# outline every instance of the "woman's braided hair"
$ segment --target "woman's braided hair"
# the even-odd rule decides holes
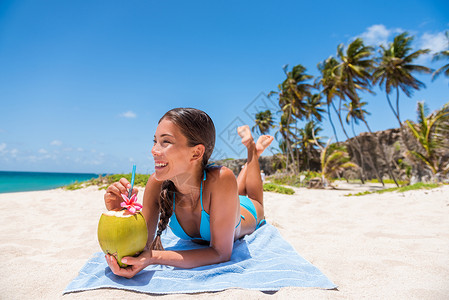
[[[182,133],[187,139],[188,146],[193,147],[200,144],[204,145],[205,149],[202,160],[202,169],[204,170],[213,151],[215,144],[215,127],[211,118],[204,112],[200,110],[192,108],[176,108],[169,111],[160,119],[158,123],[165,119],[169,120],[179,127]],[[174,182],[167,180],[163,182],[159,199],[159,211],[160,213],[156,237],[151,245],[151,249],[158,250],[163,250],[160,236],[167,226],[170,218],[173,213],[173,199],[174,195],[177,191]]]

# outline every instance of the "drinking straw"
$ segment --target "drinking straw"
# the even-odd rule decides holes
[[[132,173],[131,183],[131,187],[129,191],[128,198],[131,198],[134,182],[136,169],[136,165],[134,163]]]

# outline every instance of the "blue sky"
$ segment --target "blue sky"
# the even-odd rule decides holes
[[[41,1],[27,0],[15,1],[1,0],[0,9],[0,170],[105,173],[130,172],[134,162],[139,173],[153,172],[153,163],[150,152],[157,121],[169,108],[188,106],[203,109],[213,118],[217,131],[215,158],[244,156],[244,152],[234,134],[234,127],[243,123],[254,124],[251,114],[259,108],[276,106],[264,97],[285,78],[281,66],[303,64],[311,75],[318,76],[317,64],[335,53],[339,43],[347,44],[357,37],[363,37],[366,43],[387,43],[399,32],[406,31],[415,36],[414,47],[439,51],[447,47],[443,32],[449,29],[449,5],[447,1],[164,1],[65,1],[55,0]],[[424,100],[432,111],[449,101],[448,78],[441,77],[431,83],[430,76],[419,76],[428,88],[415,92],[412,98],[401,95],[401,119],[415,119],[416,102]],[[387,105],[385,93],[375,88],[376,96],[363,95],[363,99],[369,102],[367,109],[372,113],[368,120],[373,130],[398,127]],[[420,59],[420,63],[436,69],[443,64],[432,63],[429,55]],[[325,129],[323,134],[329,137],[333,135],[329,124],[326,120],[321,126]]]

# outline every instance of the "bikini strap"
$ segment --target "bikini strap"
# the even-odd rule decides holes
[[[204,169],[203,172],[204,175],[200,185],[200,200],[202,211],[204,211],[203,203],[202,198],[202,193],[203,181],[207,180],[206,179],[206,172]]]
[[[175,210],[175,193],[173,193],[173,214]]]

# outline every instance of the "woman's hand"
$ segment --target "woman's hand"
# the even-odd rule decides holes
[[[121,276],[127,278],[131,278],[139,272],[146,267],[151,264],[150,260],[151,256],[151,251],[144,251],[137,257],[126,257],[122,258],[122,263],[126,263],[129,267],[123,268],[119,266],[115,257],[109,254],[106,254],[105,258],[112,272],[116,275]]]
[[[127,179],[123,178],[121,178],[119,182],[116,182],[112,184],[108,187],[104,196],[105,204],[105,205],[108,210],[112,210],[121,209],[120,203],[124,201],[121,195],[122,194],[128,195],[128,191],[131,187],[131,185]],[[132,194],[136,194],[138,193],[138,189],[137,188],[133,188]]]

